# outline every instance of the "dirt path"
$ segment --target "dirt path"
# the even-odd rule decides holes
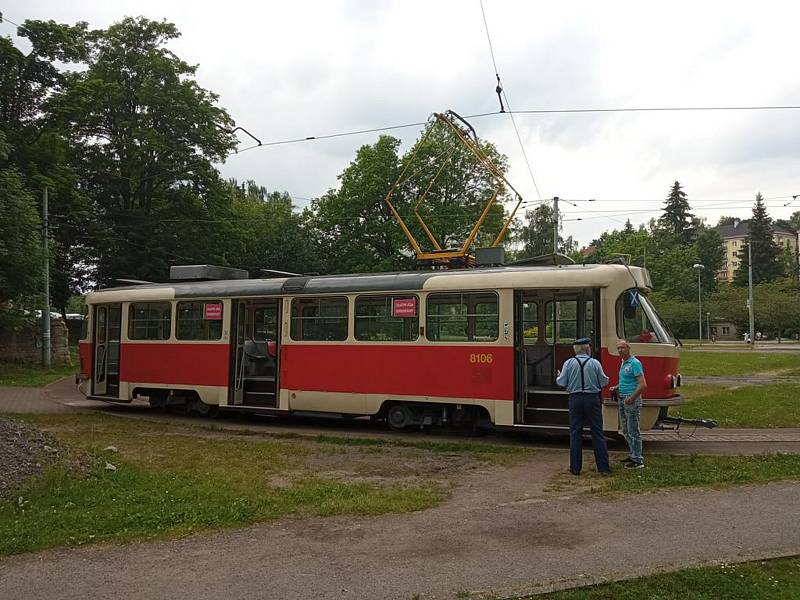
[[[293,520],[173,541],[59,550],[0,559],[0,587],[3,597],[20,599],[167,598],[195,600],[225,598],[325,599],[440,598],[451,598],[466,592],[491,592],[501,596],[643,574],[716,561],[728,562],[800,553],[800,483],[784,483],[719,490],[692,490],[619,497],[561,496],[544,488],[556,461],[563,462],[559,453],[541,452],[527,463],[504,470],[489,469],[468,474],[449,500],[434,510],[404,515]]]

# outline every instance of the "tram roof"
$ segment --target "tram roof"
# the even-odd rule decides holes
[[[156,283],[102,289],[87,296],[87,300],[97,302],[137,300],[163,300],[177,298],[201,298],[353,293],[360,292],[439,291],[467,289],[530,287],[549,288],[606,287],[619,278],[631,278],[637,287],[647,288],[651,286],[649,276],[643,268],[621,265],[594,264],[590,265],[529,266],[511,266],[474,269],[350,274],[261,279],[251,279]]]

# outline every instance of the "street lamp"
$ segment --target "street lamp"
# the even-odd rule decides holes
[[[702,300],[701,277],[701,271],[705,269],[705,266],[699,263],[694,263],[693,268],[697,270],[698,282],[698,315],[699,337],[699,344],[702,345]]]
[[[706,315],[707,319],[707,326],[706,330],[707,340],[712,341],[710,330],[710,312],[707,311]]]

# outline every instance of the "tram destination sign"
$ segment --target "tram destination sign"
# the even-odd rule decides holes
[[[416,298],[393,298],[392,311],[392,317],[414,317],[417,315],[416,304]]]
[[[222,303],[205,303],[204,306],[204,320],[222,320]]]

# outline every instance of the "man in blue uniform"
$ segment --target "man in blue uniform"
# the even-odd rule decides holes
[[[640,427],[641,396],[647,385],[642,364],[637,358],[631,355],[629,342],[623,340],[618,340],[616,348],[622,360],[619,373],[619,385],[613,388],[619,390],[619,415],[623,433],[629,448],[630,454],[624,464],[625,468],[634,469],[644,468]]]
[[[566,388],[569,394],[570,456],[570,472],[574,475],[579,475],[582,468],[582,441],[584,424],[588,423],[590,430],[597,469],[600,473],[610,473],[607,445],[603,435],[602,418],[602,402],[600,391],[609,381],[602,368],[600,362],[590,356],[590,338],[578,338],[573,346],[575,356],[565,361],[556,381],[558,385]]]

